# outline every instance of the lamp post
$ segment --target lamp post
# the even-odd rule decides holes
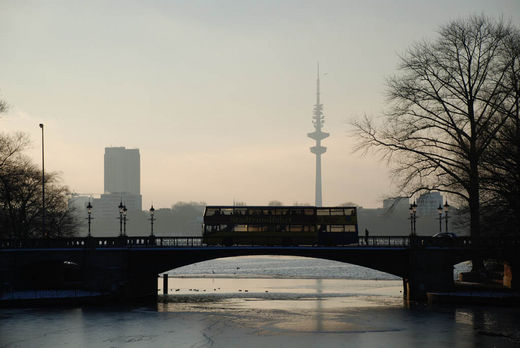
[[[42,235],[46,237],[47,235],[45,231],[45,181],[44,160],[44,124],[40,122],[39,127],[41,128],[42,136]]]
[[[448,202],[447,199],[444,205],[445,219],[446,233],[448,233],[448,212],[450,205],[449,207]]]
[[[125,204],[123,207],[123,235],[126,236],[127,236],[126,231],[127,212],[127,209]]]
[[[414,236],[416,235],[416,213],[417,205],[415,201],[414,200],[414,204],[410,204],[409,212],[410,210],[411,229],[411,235]]]
[[[89,202],[86,208],[87,208],[88,218],[88,237],[91,237],[91,218],[92,206],[90,200]]]
[[[154,232],[153,227],[155,218],[154,215],[155,208],[154,210],[153,203],[149,211],[150,213],[151,230],[151,232],[150,236],[153,237],[154,237]]]
[[[124,205],[123,207],[122,201],[121,201],[118,207],[119,208],[119,212],[120,228],[120,237],[124,236],[123,235],[123,231],[122,227],[123,223],[123,211]]]
[[[437,208],[439,216],[439,233],[442,233],[442,218],[443,208],[441,204],[439,204],[438,208]]]

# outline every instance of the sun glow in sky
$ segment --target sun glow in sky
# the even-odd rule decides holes
[[[355,142],[349,134],[349,122],[365,114],[377,116],[385,110],[385,79],[396,72],[399,54],[416,41],[434,37],[439,26],[459,17],[482,13],[496,18],[500,16],[520,26],[520,2],[472,0],[448,1],[159,1],[0,1],[0,96],[10,104],[10,111],[0,118],[0,131],[22,131],[28,133],[33,142],[29,155],[40,164],[40,123],[45,123],[46,169],[61,172],[64,183],[77,193],[103,193],[103,148],[114,145],[140,149],[143,206],[168,207],[176,201],[204,201],[211,204],[230,204],[234,201],[265,205],[271,200],[279,200],[286,204],[314,202],[314,157],[308,149],[314,142],[305,135],[313,130],[311,119],[315,97],[316,61],[327,74],[321,79],[326,131],[332,135],[322,142],[328,149],[323,158],[323,205],[334,205],[349,201],[368,207],[378,206],[383,198],[395,193],[386,163],[373,156],[351,152]]]

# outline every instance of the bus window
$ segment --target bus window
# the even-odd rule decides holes
[[[330,215],[329,209],[327,208],[319,208],[316,210],[316,214],[320,216]]]
[[[216,214],[219,210],[218,208],[207,208],[206,211],[205,215],[208,216],[212,216]]]
[[[300,216],[303,215],[303,209],[298,208],[294,208],[290,210],[290,215]]]
[[[334,208],[336,209],[331,209],[331,215],[344,215],[344,209],[342,208]]]
[[[225,208],[221,209],[221,214],[224,215],[231,215],[233,213],[233,209],[231,208]]]
[[[355,215],[355,209],[350,208],[346,208],[348,209],[345,209],[345,215]]]
[[[288,209],[284,208],[276,208],[275,210],[275,214],[278,215],[288,215]]]
[[[314,209],[304,209],[304,214],[308,216],[313,216],[314,214]]]
[[[300,232],[304,231],[304,226],[302,225],[290,225],[289,231],[292,232]]]
[[[247,229],[248,225],[235,225],[234,230],[236,232],[247,232]]]
[[[345,231],[348,232],[356,232],[356,226],[354,225],[346,225],[345,227]]]
[[[329,232],[345,232],[345,225],[330,225],[329,228],[330,229]]]
[[[247,211],[247,208],[234,208],[234,214],[237,215],[246,215]]]

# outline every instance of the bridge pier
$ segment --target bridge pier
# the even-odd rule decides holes
[[[430,292],[450,291],[454,289],[453,272],[453,265],[449,262],[449,258],[444,253],[436,252],[432,252],[432,250],[420,250],[410,249],[409,269],[408,273],[403,279],[403,295],[406,300],[411,301],[423,301],[427,300],[427,293]]]

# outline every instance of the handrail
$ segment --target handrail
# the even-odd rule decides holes
[[[102,248],[146,248],[189,247],[206,247],[201,236],[167,237],[153,236],[138,236],[136,237],[79,237],[51,239],[47,238],[23,239],[0,239],[0,249],[38,249],[61,248],[93,249]],[[342,246],[346,247],[397,248],[460,248],[467,249],[471,248],[484,249],[505,249],[513,247],[520,248],[520,238],[481,238],[477,239],[468,237],[444,238],[417,236],[360,236],[358,243],[341,245],[333,245],[329,243],[315,244],[311,246]],[[251,239],[248,243],[240,245],[251,246],[263,246]],[[272,246],[284,246],[284,244],[277,245]]]

